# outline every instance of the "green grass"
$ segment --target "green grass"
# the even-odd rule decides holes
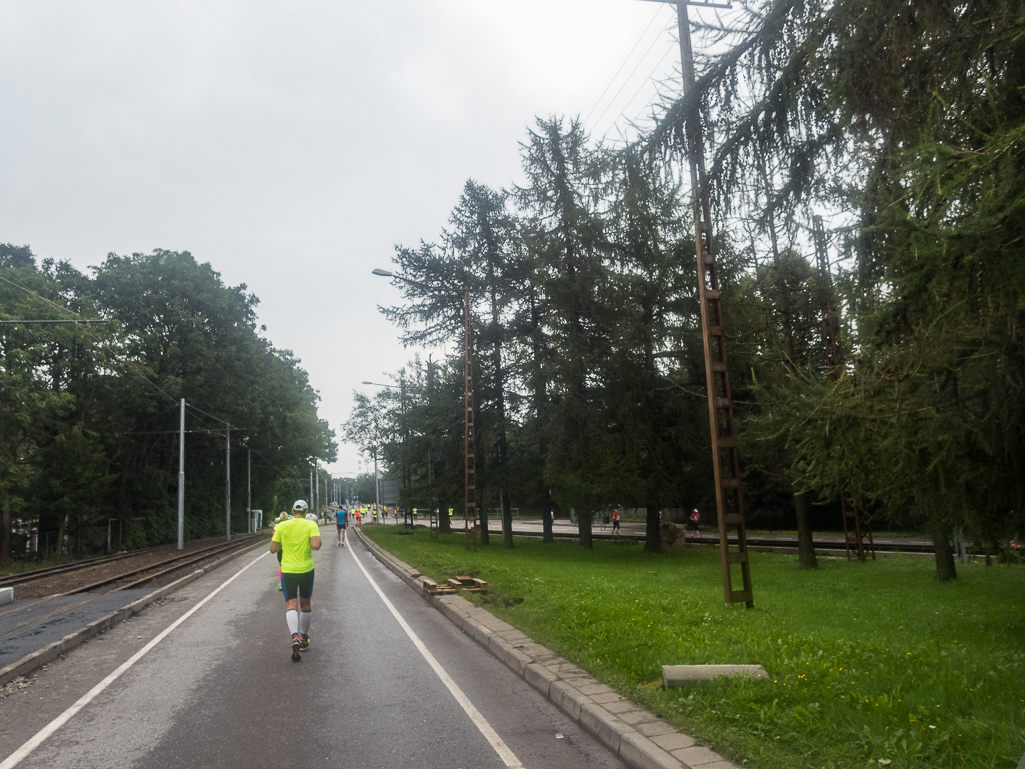
[[[0,570],[0,578],[7,576],[13,576],[44,568],[63,565],[77,562],[79,559],[75,557],[67,555],[56,555],[46,558],[41,558],[37,560],[21,559],[13,561],[12,563]]]
[[[466,594],[495,614],[738,763],[756,769],[898,767],[902,769],[1015,768],[1025,748],[1025,568],[958,563],[958,581],[936,584],[932,561],[894,557],[866,563],[821,559],[821,570],[802,573],[791,556],[752,553],[755,609],[724,605],[718,551],[690,547],[652,556],[632,542],[597,542],[593,551],[583,551],[574,543],[516,539],[516,549],[504,550],[496,537],[490,547],[467,553],[461,534],[431,540],[426,531],[402,537],[389,527],[365,527],[362,531],[391,552],[436,579],[462,574],[477,575],[491,584],[489,595]],[[761,663],[770,673],[771,681],[728,679],[667,691],[660,688],[662,664]]]

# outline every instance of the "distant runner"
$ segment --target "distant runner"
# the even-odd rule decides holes
[[[347,512],[344,507],[339,507],[336,513],[336,523],[338,539],[338,545],[344,547],[347,522]]]
[[[270,547],[271,554],[281,552],[281,588],[286,601],[286,622],[291,636],[292,662],[301,661],[301,652],[307,650],[310,644],[309,631],[311,620],[311,602],[314,580],[314,567],[312,551],[321,549],[322,542],[317,521],[307,521],[304,516],[309,507],[305,501],[297,500],[292,507],[292,518],[278,524],[275,528]]]
[[[620,520],[620,515],[618,509],[614,509],[612,516],[612,530],[613,534],[619,532],[621,535]]]
[[[695,507],[689,517],[689,529],[688,536],[700,537],[700,530],[699,526],[700,522],[700,511]]]

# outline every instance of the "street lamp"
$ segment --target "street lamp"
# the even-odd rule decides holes
[[[464,475],[464,529],[469,532],[469,520],[476,520],[477,507],[475,469],[475,444],[472,365],[472,346],[469,286],[464,284],[464,358],[465,386],[464,407],[465,468]],[[434,289],[418,281],[376,267],[371,274],[403,281],[430,291]],[[482,526],[480,534],[482,541],[486,543],[488,535],[486,526]]]

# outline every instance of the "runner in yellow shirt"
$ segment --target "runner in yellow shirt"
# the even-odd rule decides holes
[[[281,589],[286,601],[286,620],[291,637],[292,653],[291,658],[293,662],[301,661],[301,652],[307,650],[310,644],[309,629],[311,622],[311,602],[314,580],[314,565],[311,550],[320,550],[322,542],[317,522],[304,519],[309,505],[303,500],[297,500],[292,507],[292,518],[280,523],[275,527],[270,546],[271,554],[281,552]]]

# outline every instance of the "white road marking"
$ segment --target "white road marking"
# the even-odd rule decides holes
[[[521,762],[509,748],[427,648],[389,600],[358,558],[352,548],[347,548],[358,566],[386,606],[418,650],[504,763],[509,769],[523,769]],[[0,769],[6,769],[1,765]]]
[[[173,631],[247,570],[269,553],[264,552],[215,589],[195,606],[165,629],[114,671],[110,674],[13,753],[0,763],[0,769],[12,769],[33,752],[44,741],[87,705]]]

